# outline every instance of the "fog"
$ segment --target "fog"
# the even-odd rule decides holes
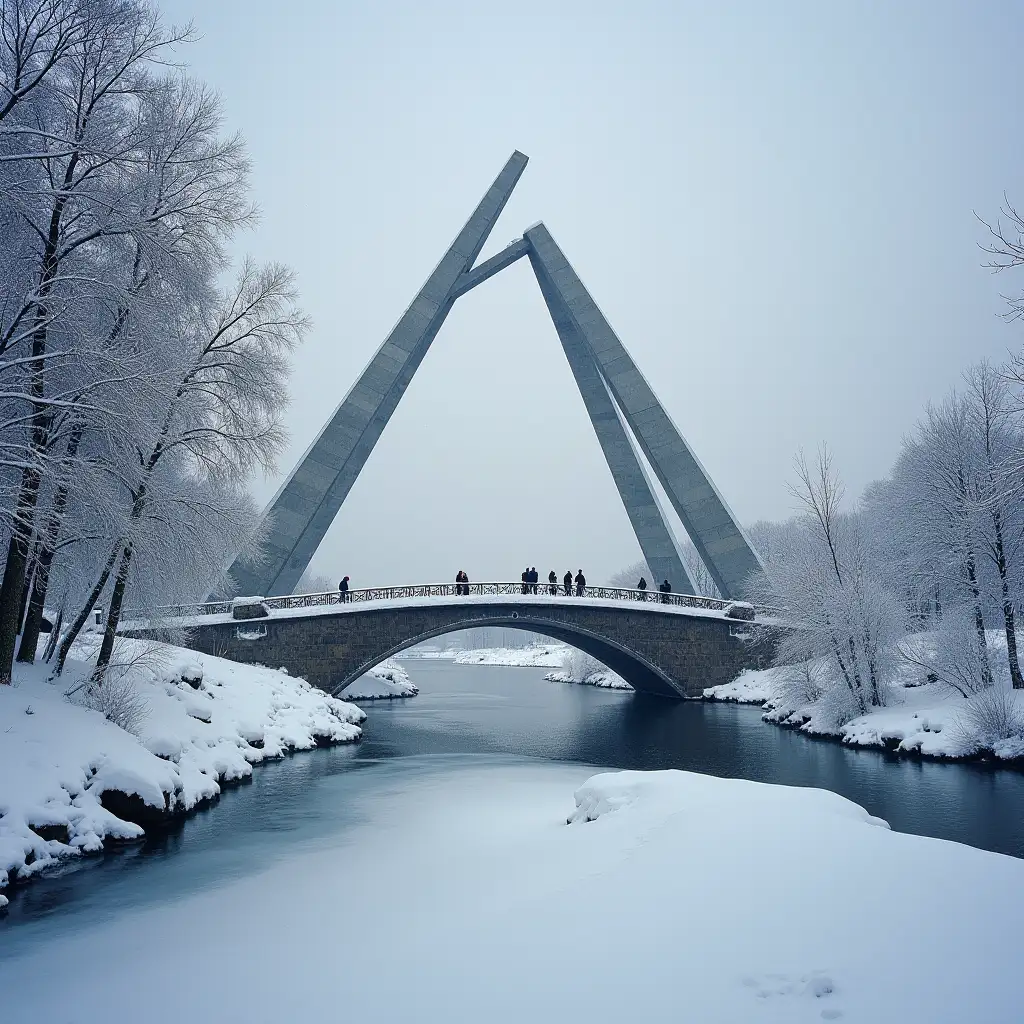
[[[794,451],[828,441],[851,496],[886,471],[927,400],[941,397],[974,358],[1001,360],[1021,335],[998,316],[1013,282],[984,270],[979,214],[995,216],[1005,189],[1022,201],[1018,69],[1021,35],[1018,4],[573,2],[516,4],[230,0],[163,0],[169,21],[194,19],[201,37],[181,58],[223,94],[227,126],[248,139],[262,221],[237,250],[293,265],[314,329],[295,358],[289,447],[276,477],[252,482],[261,501],[269,499],[385,337],[514,148],[529,154],[529,165],[481,258],[491,254],[543,219],[741,522],[787,516]],[[640,554],[527,261],[523,260],[458,301],[313,562],[314,569],[358,586],[449,579],[462,567],[473,580],[517,578],[524,565],[584,572],[597,584]]]

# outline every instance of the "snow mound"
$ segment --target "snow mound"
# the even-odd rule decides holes
[[[731,813],[742,814],[745,809],[760,816],[766,809],[784,823],[785,819],[805,816],[808,809],[828,817],[841,818],[889,829],[888,822],[871,815],[862,807],[830,791],[778,786],[737,779],[722,779],[674,769],[658,771],[626,771],[602,773],[591,777],[574,793],[575,809],[567,819],[567,824],[591,822],[627,808],[634,808],[665,823],[672,819],[698,819],[716,814],[716,807],[729,806]]]
[[[779,669],[749,670],[744,671],[731,682],[703,689],[704,700],[763,705],[777,696]]]
[[[613,672],[606,670],[591,673],[581,680],[575,679],[569,671],[562,669],[547,673],[544,678],[549,681],[571,684],[595,686],[599,688],[632,691],[633,687],[629,683]]]
[[[16,666],[15,685],[0,690],[0,889],[9,883],[12,875],[31,876],[72,855],[100,850],[106,839],[133,840],[144,835],[143,824],[118,816],[114,811],[146,823],[186,812],[219,796],[222,783],[251,776],[252,764],[318,745],[358,740],[366,713],[279,671],[240,664],[165,645],[139,641],[119,641],[118,656],[132,663],[119,683],[128,684],[144,710],[134,734],[114,724],[96,710],[68,700],[63,694],[87,678],[99,639],[87,635],[76,645],[63,677],[54,684],[46,681],[47,666]]]
[[[405,698],[419,694],[419,689],[411,680],[407,672],[393,661],[389,660],[373,668],[351,684],[344,692],[346,700],[371,700]]]

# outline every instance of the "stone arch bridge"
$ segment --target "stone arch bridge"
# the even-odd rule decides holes
[[[469,594],[458,593],[452,584],[352,592],[344,604],[337,593],[249,599],[155,610],[146,620],[126,623],[126,635],[157,638],[169,628],[186,627],[194,650],[243,662],[284,668],[332,694],[340,695],[354,680],[381,661],[419,643],[455,631],[484,626],[501,626],[528,630],[581,649],[623,677],[639,691],[674,697],[699,697],[705,687],[728,682],[746,667],[758,667],[766,653],[753,643],[750,606],[685,595],[642,594],[636,591],[588,588],[587,597],[552,595],[543,583],[536,593],[522,593],[522,584],[468,584]]]

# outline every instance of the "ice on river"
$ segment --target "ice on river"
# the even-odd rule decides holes
[[[894,833],[851,802],[826,791],[778,787],[678,772],[602,774],[577,766],[524,763],[502,765],[465,759],[464,767],[373,784],[374,772],[395,772],[395,764],[365,768],[352,829],[276,861],[261,874],[96,925],[0,960],[4,1021],[56,1020],[86,1024],[139,1014],[154,1024],[300,1021],[551,1022],[694,1021],[703,1024],[777,1022],[1011,1021],[1020,1016],[1018,930],[1024,915],[1024,862],[951,843]]]

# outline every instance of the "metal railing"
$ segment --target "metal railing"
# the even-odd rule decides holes
[[[412,585],[349,590],[344,596],[338,591],[314,594],[300,594],[258,598],[269,610],[325,607],[333,605],[434,597],[471,598],[475,596],[516,595],[526,599],[549,597],[577,597],[575,584],[568,591],[563,584],[507,582],[458,583]],[[658,591],[586,586],[582,596],[591,599],[626,601],[710,610],[723,610],[732,602],[703,596]],[[176,605],[125,611],[124,620],[195,617],[232,613],[233,602],[228,600],[195,604]]]

